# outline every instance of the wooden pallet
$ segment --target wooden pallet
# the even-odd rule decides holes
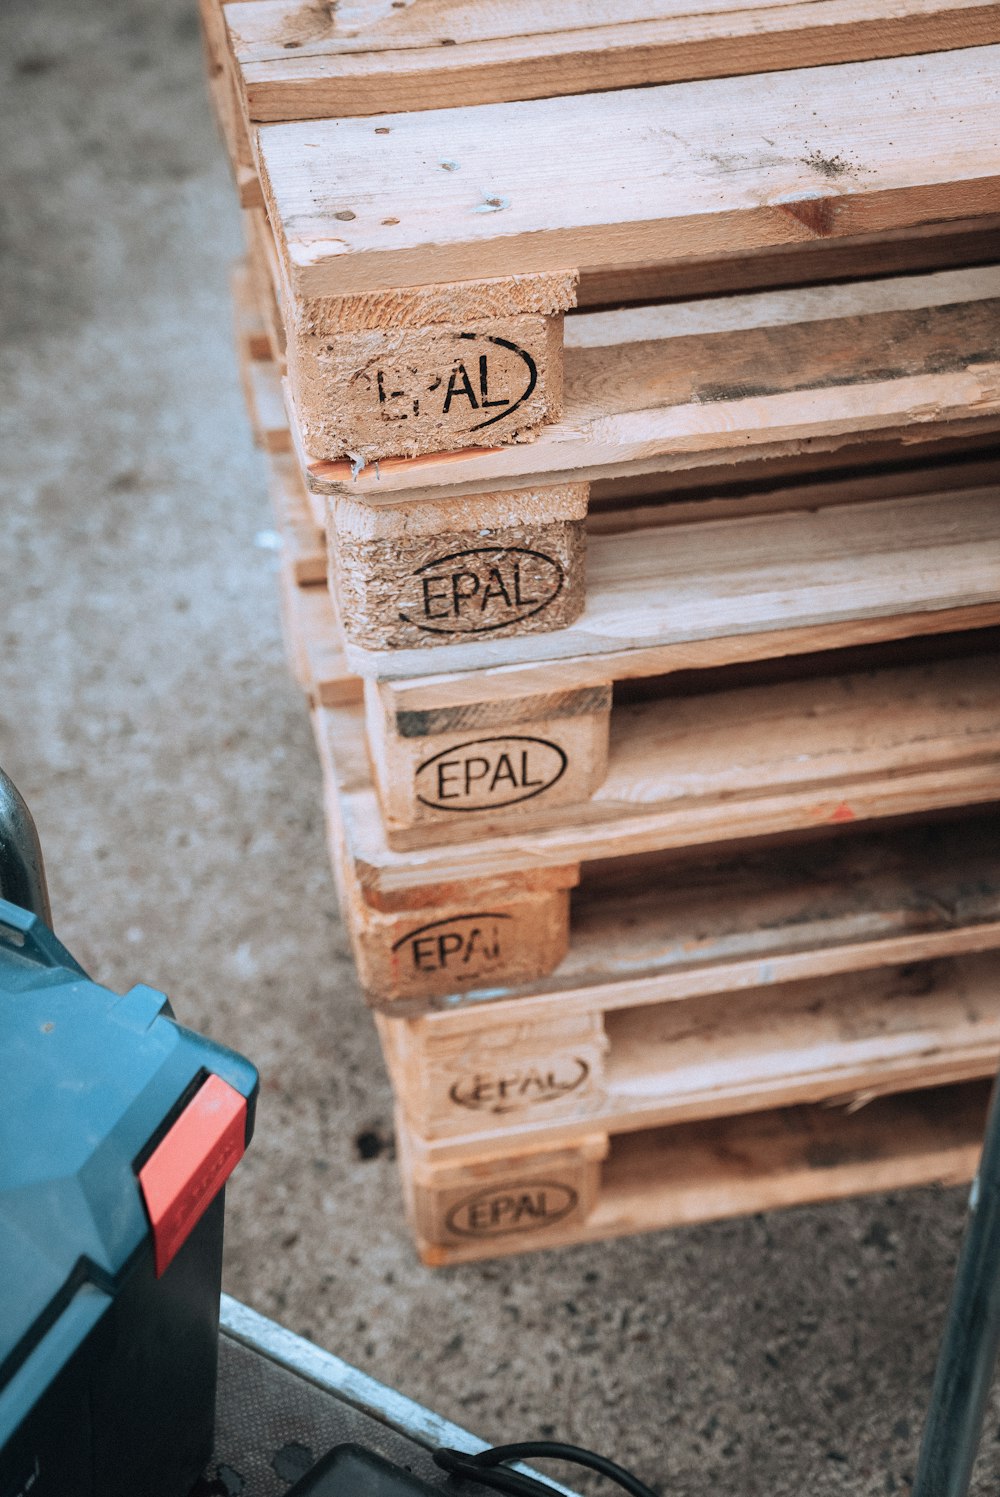
[[[757,607],[766,593],[745,566],[743,596],[731,575],[712,575],[711,552],[740,551],[809,554],[815,544],[828,559],[836,529],[851,529],[833,507],[870,502],[865,528],[895,532],[900,552],[907,504],[930,517],[929,493],[995,485],[1000,472],[994,437],[961,437],[962,430],[983,425],[980,405],[970,422],[956,421],[945,439],[922,440],[927,407],[917,407],[913,429],[899,431],[896,446],[859,431],[836,453],[806,451],[741,463],[740,476],[727,482],[706,469],[428,502],[382,506],[324,497],[297,482],[293,464],[283,464],[275,476],[302,577],[319,578],[324,570],[324,532],[329,531],[331,583],[343,602],[344,646],[351,671],[381,679],[553,660],[605,656],[604,668],[594,665],[589,685],[662,668],[649,652],[667,645],[672,649],[718,627],[700,608],[706,584],[722,582],[730,603],[730,631],[766,635]],[[245,269],[234,279],[244,383],[257,440],[271,453],[283,453],[291,439],[279,404],[277,366],[259,353],[268,338],[250,290],[254,278]],[[940,538],[953,563],[941,572],[958,583],[957,607],[972,603],[966,587],[976,566],[971,544],[986,537],[981,528],[948,536]],[[997,272],[966,272],[935,279],[938,296],[1000,288]],[[853,618],[884,612],[893,583],[886,575],[879,600],[846,597]],[[985,548],[980,555],[979,600],[994,598],[996,569]],[[983,308],[1000,308],[1000,300],[973,301],[983,336],[1000,339],[1000,316],[992,310],[983,330]],[[909,579],[918,614],[945,605],[920,596],[920,584]],[[898,501],[898,522],[870,505],[873,498]],[[912,283],[888,283],[897,301],[916,295]],[[925,354],[939,369],[947,352],[936,340]],[[928,561],[926,525],[911,542]],[[960,581],[954,571],[965,544],[970,564]],[[589,529],[589,584],[585,613],[586,534]],[[812,574],[822,583],[826,562],[813,561]],[[731,519],[728,532],[703,523]],[[991,500],[983,493],[979,504],[987,517]],[[669,601],[662,596],[664,580],[672,582]],[[904,608],[898,596],[888,610]]]
[[[617,1131],[888,1086],[927,1084],[971,1063],[995,1069],[1000,1050],[1000,869],[996,813],[925,825],[893,826],[695,857],[644,859],[589,869],[572,897],[569,951],[556,972],[542,982],[475,993],[414,1018],[380,1013],[379,1028],[399,1104],[415,1132],[447,1159],[492,1143],[562,1142],[585,1122]],[[428,965],[437,955],[432,932],[419,952]]]
[[[522,0],[502,0],[486,9],[457,0],[424,0],[414,9],[385,0],[357,0],[320,15],[303,0],[273,0],[272,4],[227,3],[224,11],[229,53],[224,60],[247,123],[446,108],[781,69],[986,44],[1000,37],[997,6],[980,0],[904,0],[891,5],[839,0],[788,5],[733,3],[712,8],[691,6],[683,16],[666,0],[632,0],[616,6],[613,22],[598,16],[587,0],[554,0],[540,7]]]
[[[681,295],[683,286],[719,290],[719,277],[690,278],[692,261],[769,254],[845,239],[867,253],[839,262],[832,275],[931,266],[987,257],[1000,203],[995,144],[990,137],[994,54],[988,46],[965,46],[955,52],[774,73],[768,85],[772,121],[766,141],[750,141],[735,173],[730,120],[747,120],[747,78],[383,117],[267,124],[253,137],[274,237],[270,248],[286,322],[290,385],[309,463],[346,458],[355,462],[511,442],[557,420],[563,403],[563,312],[577,304],[579,273],[603,280],[585,294],[584,305]],[[929,97],[948,97],[949,181],[921,143],[941,134]],[[620,161],[621,141],[632,141],[633,174],[598,184],[602,131]],[[594,140],[586,191],[576,189],[581,128]],[[585,219],[569,210],[565,224],[551,215],[556,201],[589,203]],[[804,265],[764,274],[756,284],[801,280]],[[433,235],[421,223],[420,200],[435,202]],[[207,3],[207,34],[220,29],[219,7]],[[421,178],[418,198],[404,198],[401,182]],[[483,183],[481,201],[468,200],[470,173]],[[523,152],[521,141],[548,141],[544,153]],[[506,186],[519,182],[512,220]],[[250,20],[272,8],[243,3]],[[813,279],[832,273],[813,264]]]
[[[599,792],[608,771],[609,743],[649,731],[626,702],[630,683],[668,673],[667,690],[673,692],[677,673],[864,644],[1000,624],[1000,487],[941,495],[615,535],[592,545],[590,599],[582,620],[559,633],[470,648],[483,659],[511,657],[490,669],[366,683],[368,733],[382,807],[393,845],[406,848],[450,834],[455,821],[494,828],[542,825],[555,807],[581,806]],[[664,733],[687,731],[687,706],[672,699],[657,708]],[[529,646],[536,639],[548,647],[532,662]],[[706,676],[696,684],[711,691],[716,684]],[[355,668],[349,644],[345,651],[348,668]]]
[[[724,842],[735,833],[751,837],[988,802],[997,799],[1000,727],[995,654],[714,692],[623,707],[612,740],[607,779],[589,803],[501,833],[487,822],[472,836],[464,823],[434,828],[434,841],[408,850],[393,844],[414,840],[412,832],[387,836],[373,783],[361,710],[356,706],[315,709],[313,718],[326,777],[328,822],[364,986],[381,1001],[420,1000],[542,976],[561,962],[568,944],[569,889],[578,882],[580,866],[603,858]],[[462,959],[424,962],[417,937],[431,926]]]
[[[397,1143],[406,1204],[423,1262],[437,1266],[696,1223],[724,1217],[935,1183],[949,1185],[971,1180],[978,1162],[990,1089],[986,1082],[974,1081],[881,1098],[859,1108],[806,1105],[619,1135],[582,1131],[573,1145],[505,1155],[500,1152],[454,1164],[430,1165],[420,1142],[402,1119],[397,1122]]]
[[[210,88],[244,205],[263,205],[250,134],[259,123],[466,105],[563,94],[983,45],[1000,40],[1000,22],[994,0],[901,0],[888,13],[884,4],[843,0],[764,6],[737,3],[718,11],[678,18],[671,7],[643,2],[638,12],[619,12],[614,23],[595,21],[586,0],[559,0],[543,9],[508,0],[485,11],[456,0],[423,0],[414,16],[403,16],[391,0],[358,0],[321,14],[306,2],[225,5],[225,0],[200,0]],[[886,270],[974,263],[974,229],[967,243],[950,247],[951,234],[935,234],[930,257],[914,261],[908,243],[883,247]],[[865,272],[845,266],[840,246],[804,246],[794,262],[812,262],[798,280]],[[710,268],[695,267],[697,289],[747,288],[747,271],[723,260]],[[789,281],[787,255],[758,256],[753,269],[756,286]],[[580,304],[620,299],[620,276],[610,297],[584,275]],[[645,293],[660,297],[662,276],[645,271]]]
[[[371,674],[393,667],[368,655],[458,645],[481,664],[492,642],[558,630],[578,619],[585,603],[585,519],[593,487],[640,490],[655,477],[667,491],[709,471],[720,484],[760,463],[803,457],[862,461],[876,442],[886,458],[911,454],[914,442],[993,440],[1000,423],[1000,270],[993,268],[756,296],[632,313],[577,316],[568,355],[566,416],[530,445],[378,465],[377,474],[314,463],[300,445],[298,454],[313,495],[330,494],[327,519],[333,573],[341,596],[354,669]],[[766,390],[753,370],[777,370]],[[292,440],[301,433],[292,413]]]
[[[559,419],[562,404],[562,314],[575,303],[580,270],[630,272],[710,253],[735,255],[820,239],[912,232],[951,221],[994,218],[1000,209],[995,132],[997,51],[985,48],[774,74],[769,83],[767,136],[748,140],[734,171],[733,123],[753,116],[759,84],[737,79],[400,115],[263,125],[257,135],[262,183],[276,239],[288,322],[289,380],[309,466],[328,459],[365,460],[509,443]]]

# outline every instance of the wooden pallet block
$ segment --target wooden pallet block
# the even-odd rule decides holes
[[[273,360],[272,348],[268,332],[259,311],[249,264],[245,261],[236,261],[230,275],[230,288],[233,307],[234,335],[241,372],[248,363]]]
[[[317,586],[326,590],[326,557],[323,533],[317,530],[307,506],[302,503],[303,491],[296,461],[290,454],[273,454],[268,465],[269,485],[276,524],[292,581],[299,587]],[[319,673],[337,680],[347,669],[341,650],[336,648],[337,628],[331,619],[331,639],[327,649],[325,663],[319,667]]]
[[[575,301],[576,271],[638,268],[702,255],[746,252],[804,241],[908,230],[999,212],[1000,198],[992,124],[998,55],[986,48],[774,74],[769,82],[768,141],[750,139],[733,172],[732,125],[755,114],[754,80],[735,79],[412,114],[266,125],[257,132],[261,176],[295,328],[289,330],[289,376],[306,451],[312,459],[373,459],[512,442],[557,419],[561,404],[561,312]],[[629,161],[625,199],[619,168]],[[942,154],[953,180],[942,183]]]
[[[339,643],[326,587],[320,583],[304,584],[298,579],[293,558],[286,547],[279,570],[282,624],[290,670],[305,693],[310,707],[335,707],[360,704],[361,686],[357,679],[349,674]]]
[[[241,384],[248,416],[255,441],[267,454],[282,454],[292,451],[292,441],[283,402],[280,366],[274,361],[272,341],[265,321],[260,312],[252,275],[247,264],[238,262],[231,276],[235,336]]]
[[[860,1108],[807,1105],[611,1137],[582,1130],[576,1148],[487,1158],[433,1168],[427,1163],[420,1142],[400,1118],[397,1139],[404,1196],[422,1260],[438,1266],[679,1226],[725,1217],[920,1185],[964,1183],[973,1177],[979,1158],[990,1089],[988,1083],[974,1081],[878,1099]]]
[[[284,376],[286,366],[286,351],[284,325],[280,300],[280,281],[278,277],[273,241],[263,209],[245,209],[242,215],[247,252],[246,261],[247,283],[245,293],[253,299],[258,317],[262,321],[268,340],[268,355]]]

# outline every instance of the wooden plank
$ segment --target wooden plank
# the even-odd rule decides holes
[[[330,627],[332,616],[330,596],[326,587],[321,585],[302,586],[296,580],[294,566],[284,557],[280,573],[283,626],[287,650],[294,675],[305,692],[310,705],[335,708],[360,702],[361,684],[348,673],[339,643],[339,631]]]
[[[254,293],[249,266],[244,262],[236,262],[230,276],[230,285],[233,307],[235,340],[240,363],[271,359],[272,354],[268,332],[260,315]]]
[[[1000,406],[1000,271],[994,267],[915,277],[759,294],[653,308],[576,315],[567,321],[564,415],[527,444],[386,461],[367,467],[324,461],[322,453],[308,451],[292,405],[289,416],[307,482],[314,490],[379,504],[650,473],[663,475],[725,464],[729,480],[750,460],[831,452],[862,442],[952,439],[997,429]]]
[[[589,1183],[588,1198],[595,1201],[580,1221],[573,1175],[571,1214],[565,1193],[544,1189],[544,1174],[556,1187],[569,1182],[529,1160],[501,1165],[490,1177],[481,1168],[472,1191],[467,1188],[465,1213],[451,1218],[463,1231],[438,1232],[438,1242],[418,1234],[418,1247],[425,1263],[436,1266],[647,1231],[872,1192],[969,1181],[978,1165],[990,1089],[986,1082],[971,1082],[873,1101],[859,1110],[805,1107],[677,1126],[614,1138],[595,1187]],[[434,1189],[419,1172],[412,1136],[402,1127],[399,1134],[401,1172],[411,1214],[417,1217],[416,1191]],[[425,1202],[417,1220],[441,1222],[430,1213],[434,1202]]]
[[[668,476],[643,475],[591,484],[587,526],[589,536],[706,520],[741,518],[808,507],[815,508],[926,493],[958,492],[1000,484],[1000,450],[994,438],[969,443],[960,438],[934,443],[909,443],[906,451],[889,451],[880,443],[817,459],[808,455],[748,465],[734,479],[705,468],[672,482]],[[321,498],[307,490],[314,506],[321,506]]]
[[[1000,955],[995,948],[982,954],[813,979],[610,1013],[532,1023],[516,1019],[516,1000],[492,1006],[495,1025],[470,1036],[452,1024],[452,1034],[435,1033],[425,1020],[376,1017],[397,1100],[431,1164],[569,1143],[584,1127],[619,1132],[864,1094],[871,1096],[994,1074],[1000,1057]]]
[[[433,828],[434,845],[399,846],[427,839],[427,831],[393,832],[390,843],[379,816],[367,758],[361,712],[354,707],[319,715],[321,751],[331,785],[336,785],[348,851],[367,898],[448,880],[510,874],[529,869],[725,840],[737,825],[747,837],[991,801],[996,798],[1000,729],[996,655],[984,655],[919,665],[625,705],[613,717],[608,775],[600,789],[567,820],[562,812],[528,814],[508,835],[498,835],[487,819],[471,841],[466,817]]]
[[[386,710],[424,712],[440,706],[476,703],[599,684],[697,664],[699,643],[758,634],[770,636],[759,654],[781,654],[780,636],[812,630],[803,648],[836,647],[858,620],[906,616],[911,622],[924,612],[982,607],[1000,602],[1000,485],[979,490],[912,496],[593,536],[587,546],[587,599],[581,615],[555,632],[511,635],[508,628],[473,634],[476,625],[493,621],[467,583],[461,588],[453,579],[466,563],[452,559],[453,546],[427,547],[418,577],[401,578],[395,595],[403,612],[416,621],[408,637],[419,639],[424,607],[418,584],[432,578],[426,648],[360,649],[352,620],[345,623],[345,655],[352,672],[385,681]],[[713,664],[723,657],[719,649],[707,653]],[[543,662],[561,662],[545,673]]]
[[[586,867],[571,902],[571,931],[567,955],[553,975],[499,992],[494,986],[481,997],[471,990],[460,1008],[427,1014],[418,1025],[428,1044],[460,1038],[476,1045],[495,1028],[572,1023],[621,1010],[688,999],[995,948],[1000,920],[996,809],[950,822],[847,830],[712,854],[662,855]]]
[[[979,47],[915,57],[773,73],[768,80],[766,112],[760,110],[760,84],[752,77],[377,117],[263,125],[258,132],[259,165],[270,217],[295,295],[307,298],[514,274],[633,265],[920,226],[1000,212],[998,49]]]
[[[724,254],[629,268],[611,267],[581,274],[576,304],[582,309],[610,308],[633,302],[653,303],[870,277],[876,267],[880,275],[913,274],[992,263],[996,260],[1000,220],[990,215],[971,220],[837,240],[796,243],[752,254]]]
[[[295,458],[286,454],[274,454],[268,465],[269,485],[276,522],[292,578],[297,586],[326,585],[326,559],[324,537],[316,529],[312,516],[304,499],[304,492]],[[319,668],[324,673],[344,671],[345,665],[339,652]]]
[[[984,44],[999,39],[996,6],[976,0],[826,0],[810,4],[803,0],[740,0],[718,3],[633,0],[616,5],[612,24],[595,0],[556,0],[543,6],[517,0],[483,6],[471,0],[424,0],[416,7],[382,5],[386,15],[358,29],[345,26],[343,5],[330,16],[298,0],[272,0],[268,3],[226,5],[229,38],[250,119],[257,121],[374,114],[532,98],[847,61]]]

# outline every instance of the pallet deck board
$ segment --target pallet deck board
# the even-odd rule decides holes
[[[686,858],[586,869],[571,899],[569,951],[556,972],[531,983],[464,994],[459,1008],[445,1001],[420,1022],[428,1035],[475,1036],[515,1020],[524,1024],[574,1018],[751,987],[982,950],[1000,944],[1000,868],[997,813],[992,811],[950,825],[857,832],[706,860]]]
[[[517,1000],[495,1011],[496,1030],[480,1034],[480,1044],[462,1034],[452,1052],[404,1031],[424,1021],[377,1016],[377,1023],[398,1104],[422,1141],[423,1157],[432,1164],[570,1143],[583,1131],[629,1132],[657,1126],[857,1096],[869,1097],[993,1075],[1000,1060],[1000,956],[995,949],[975,955],[824,977],[593,1015],[591,1032],[554,1020],[540,1030],[513,1014]]]
[[[1000,769],[1000,701],[997,657],[987,655],[915,666],[624,705],[613,718],[608,775],[589,803],[538,815],[538,824],[506,822],[507,835],[499,835],[487,819],[470,831],[467,818],[394,834],[390,845],[371,780],[361,708],[347,707],[317,713],[317,729],[326,775],[337,794],[348,845],[363,886],[387,893],[431,885],[726,839],[739,824],[748,836],[995,800]]]
[[[547,1219],[542,1210],[522,1230],[510,1229],[503,1212],[485,1209],[515,1188],[531,1187],[530,1169],[518,1173],[516,1162],[491,1174],[484,1171],[477,1191],[464,1188],[479,1207],[466,1230],[447,1241],[432,1241],[416,1226],[422,1261],[439,1266],[698,1223],[726,1217],[921,1185],[966,1183],[973,1177],[980,1155],[990,1088],[987,1082],[973,1081],[875,1100],[857,1110],[812,1105],[673,1126],[613,1137],[606,1158],[595,1166],[598,1175],[589,1209],[569,1220],[554,1211]],[[399,1135],[401,1168],[412,1221],[420,1184],[405,1125]]]
[[[823,643],[836,646],[841,627],[863,620],[978,607],[1000,603],[1000,486],[967,492],[931,494],[625,532],[588,538],[586,602],[582,616],[559,631],[499,639],[485,635],[425,648],[369,651],[344,639],[345,659],[356,674],[399,683],[385,689],[394,713],[421,712],[547,690],[568,689],[670,670],[677,655],[686,667],[698,663],[697,643],[704,641],[706,658],[720,660],[725,653],[708,642],[730,639],[735,659],[741,636],[824,630]],[[761,643],[761,653],[781,653],[772,643]]]
[[[631,0],[616,6],[613,23],[595,0],[548,0],[542,7],[527,0],[503,0],[486,7],[471,0],[424,0],[356,28],[339,25],[302,0],[256,0],[224,6],[230,45],[248,119],[256,122],[455,106],[650,84],[734,73],[755,72],[981,44],[997,40],[1000,26],[996,5],[979,0],[777,0],[687,0],[681,7],[669,0]]]
[[[497,448],[474,448],[355,466],[308,451],[286,386],[288,417],[307,483],[316,492],[388,505],[485,491],[728,465],[806,451],[831,452],[861,441],[947,437],[997,429],[1000,406],[1000,271],[994,266],[825,288],[747,294],[714,302],[577,314],[569,318],[564,372],[565,411],[530,442]]]
[[[1000,211],[1000,158],[997,151],[1000,49],[989,46],[919,56],[772,73],[764,113],[756,78],[735,78],[434,111],[262,125],[257,134],[262,184],[293,292],[302,297],[341,296],[487,277],[631,265],[911,227]]]
[[[528,722],[466,730],[411,742],[369,731],[369,743],[390,846],[402,851],[464,843],[477,834],[549,838],[557,826],[571,824],[582,845],[616,822],[616,835],[626,843],[659,827],[663,835],[686,826],[697,840],[731,813],[753,819],[774,811],[809,818],[864,818],[903,809],[940,775],[940,790],[988,780],[1000,767],[1000,656],[992,655],[745,687],[678,697],[666,686],[666,694],[615,703],[608,719],[604,701],[590,701],[564,719],[543,704]],[[398,763],[409,761],[411,773],[402,781]]]

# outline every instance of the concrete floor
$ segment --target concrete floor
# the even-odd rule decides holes
[[[403,1218],[391,1150],[391,1102],[371,1023],[356,989],[324,852],[319,773],[302,698],[286,672],[279,632],[274,554],[255,539],[271,526],[262,464],[249,441],[232,349],[226,272],[241,243],[234,195],[203,87],[194,0],[7,0],[2,108],[6,145],[4,300],[9,319],[4,393],[0,758],[32,804],[44,839],[57,932],[93,974],[117,989],[143,979],[170,992],[179,1017],[252,1055],[264,1075],[256,1142],[230,1189],[226,1289],[493,1440],[553,1433],[614,1453],[668,1493],[742,1497],[906,1492],[963,1218],[964,1191],[926,1191],[782,1213],[441,1273],[417,1266]],[[977,1492],[995,1492],[1000,1474],[1000,1413],[992,1407]],[[377,1157],[362,1157],[355,1140],[365,1131],[386,1141]]]

